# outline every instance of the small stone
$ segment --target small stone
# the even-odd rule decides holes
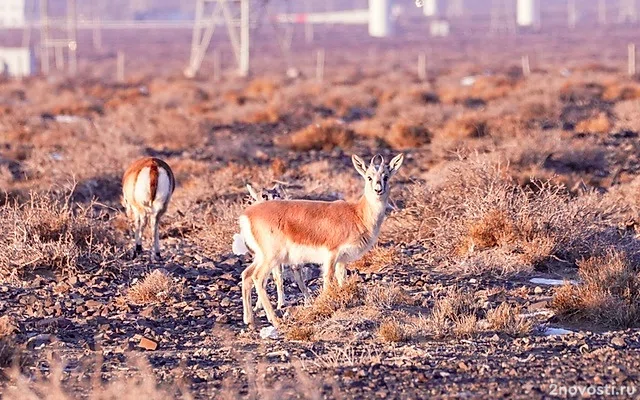
[[[277,329],[273,326],[268,326],[270,327],[265,327],[260,330],[260,337],[263,339],[268,339],[266,338],[273,339],[278,339],[279,335]]]
[[[617,336],[611,340],[611,344],[615,347],[619,348],[623,348],[626,347],[626,343],[624,339],[624,338]]]
[[[229,322],[229,317],[226,315],[221,315],[217,317],[216,320],[217,323],[226,324]]]
[[[221,300],[220,305],[223,307],[227,307],[231,305],[231,300],[227,297],[226,297]]]
[[[158,343],[153,340],[149,339],[145,337],[141,337],[140,342],[139,341],[138,346],[147,350],[151,350],[152,351],[157,349]]]
[[[190,314],[194,317],[200,317],[204,316],[205,313],[204,310],[200,309],[196,310],[195,310]]]
[[[541,294],[543,293],[543,289],[539,286],[536,286],[534,289],[534,294]]]
[[[463,371],[465,371],[465,372],[469,370],[469,366],[462,361],[461,360],[458,364],[458,368]]]

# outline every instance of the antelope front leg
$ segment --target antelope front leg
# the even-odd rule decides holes
[[[337,282],[340,287],[342,287],[344,283],[344,281],[347,275],[346,267],[345,263],[339,262],[337,263],[336,264],[335,271],[335,275]]]
[[[284,292],[283,285],[282,266],[278,265],[272,270],[272,274],[274,282],[276,286],[277,292],[277,309],[280,310],[284,307]]]
[[[335,274],[336,259],[334,256],[330,256],[327,260],[323,266],[323,291],[327,291]]]
[[[310,294],[307,287],[302,278],[302,276],[301,271],[302,267],[298,265],[294,266],[291,266],[293,274],[294,279],[296,283],[296,284],[302,293],[305,301],[306,302],[310,300]]]
[[[253,282],[259,299],[263,307],[268,320],[276,329],[279,325],[279,321],[271,304],[264,286],[264,280],[274,266],[269,262],[262,262],[253,272]]]

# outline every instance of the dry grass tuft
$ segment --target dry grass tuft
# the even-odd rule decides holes
[[[141,305],[164,302],[171,298],[171,295],[176,292],[176,284],[172,278],[165,272],[161,270],[154,270],[146,276],[143,280],[139,281],[131,287],[127,293],[127,297],[128,301],[134,304]]]
[[[365,304],[374,308],[385,310],[393,310],[403,305],[409,304],[413,304],[414,300],[410,294],[405,291],[402,287],[396,284],[375,285],[367,290],[365,298]]]
[[[579,261],[578,265],[581,282],[577,285],[566,284],[557,290],[551,306],[564,321],[585,322],[590,322],[610,328],[627,328],[640,326],[640,274],[636,269],[633,263],[624,252],[610,249],[602,255],[593,256]]]
[[[254,98],[262,98],[269,99],[273,97],[273,96],[279,88],[279,84],[272,79],[266,78],[256,78],[251,81],[246,88],[245,93],[247,97]]]
[[[312,124],[303,129],[286,136],[275,137],[274,142],[276,145],[297,151],[320,150],[329,151],[337,147],[345,149],[352,146],[354,139],[354,132],[343,125],[336,122],[328,121]]]
[[[405,198],[405,208],[391,217],[389,227],[394,236],[409,241],[420,240],[427,248],[429,257],[449,271],[456,269],[469,273],[491,272],[506,275],[529,272],[535,268],[550,268],[560,262],[568,266],[587,254],[592,254],[610,245],[631,246],[632,242],[616,234],[617,221],[622,215],[620,205],[603,199],[598,193],[588,193],[573,199],[564,187],[547,182],[536,182],[533,187],[520,187],[508,176],[507,168],[479,159],[460,163],[438,178],[442,180],[434,189],[419,184],[409,190]]]
[[[312,339],[315,332],[314,328],[312,326],[296,325],[289,326],[285,332],[285,338],[289,340],[309,341]]]
[[[293,314],[293,320],[298,324],[311,324],[331,318],[337,311],[354,307],[361,304],[364,297],[364,292],[359,286],[358,280],[356,276],[349,276],[340,288],[337,283],[333,282],[328,289],[321,292],[309,307],[297,308]]]
[[[94,212],[92,203],[84,208],[75,207],[67,200],[51,194],[32,194],[29,201],[25,204],[9,203],[0,208],[0,279],[9,279],[22,276],[37,269],[42,268],[69,274],[79,268],[88,268],[114,256],[118,242],[111,229],[101,216]]]
[[[359,259],[348,266],[351,268],[364,273],[378,273],[389,267],[393,266],[395,262],[401,254],[395,246],[389,247],[384,247],[377,245],[370,250],[370,251],[366,253]]]
[[[408,124],[404,122],[396,122],[391,127],[390,131],[383,136],[384,141],[395,150],[403,150],[420,147],[421,146],[430,143],[432,134],[423,126]]]
[[[407,338],[404,328],[395,320],[387,320],[382,323],[378,329],[377,335],[381,340],[385,342],[396,343],[405,341]]]
[[[272,105],[265,108],[256,112],[247,119],[247,122],[252,123],[272,123],[270,124],[276,123],[280,121],[282,117],[278,108]]]
[[[0,317],[0,339],[2,339],[8,337],[12,335],[17,331],[17,326],[16,328],[15,324],[12,319],[8,316],[4,316]]]
[[[613,126],[609,118],[605,112],[601,112],[593,117],[581,121],[575,126],[575,131],[583,133],[594,133],[605,134],[610,132]]]
[[[521,316],[519,307],[512,306],[507,303],[502,303],[497,308],[489,310],[486,315],[486,318],[491,328],[492,329],[500,332],[504,332],[514,337],[527,335],[532,331],[533,325],[531,321]]]
[[[0,319],[0,377],[2,377],[2,369],[9,367],[13,362],[16,356],[16,345],[14,336],[18,329],[12,319],[7,316],[2,316]]]
[[[474,114],[467,114],[448,121],[439,132],[441,136],[460,140],[461,139],[480,138],[488,135],[489,133],[488,125],[486,120]]]

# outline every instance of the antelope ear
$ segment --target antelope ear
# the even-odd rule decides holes
[[[395,174],[402,164],[404,159],[404,154],[400,153],[392,159],[389,163],[389,168],[391,175]]]
[[[273,186],[272,190],[274,190],[277,192],[281,199],[285,199],[286,197],[286,193],[283,186],[279,183],[277,183]]]
[[[363,177],[365,177],[367,168],[364,160],[358,156],[354,154],[352,156],[352,161],[355,168],[358,173]]]
[[[254,189],[250,184],[247,184],[246,187],[250,195],[253,199],[254,201],[258,201],[260,200],[258,195]]]

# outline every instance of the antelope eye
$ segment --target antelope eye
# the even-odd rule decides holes
[[[268,195],[264,194],[263,193],[262,197],[264,200],[268,200]]]
[[[368,180],[371,181],[372,181],[372,177],[368,177]]]

